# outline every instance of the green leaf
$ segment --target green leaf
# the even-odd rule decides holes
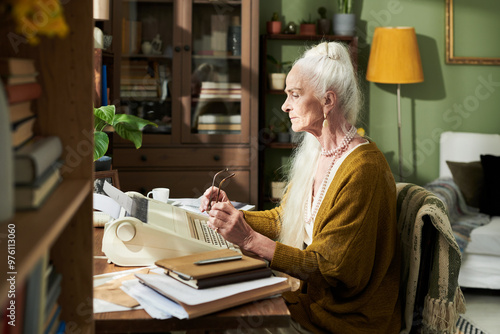
[[[115,129],[118,124],[127,124],[129,129],[135,129],[140,130],[146,126],[147,125],[151,125],[157,127],[157,124],[141,118],[133,115],[123,114],[117,114],[114,118],[112,125]]]
[[[113,120],[115,117],[115,106],[113,105],[110,105],[106,106],[102,106],[98,108],[94,108],[94,116],[102,120],[108,124],[113,124]]]
[[[95,131],[94,134],[94,153],[93,157],[95,161],[104,155],[108,149],[109,141],[108,135],[104,132],[100,131]]]
[[[142,144],[142,131],[126,123],[119,123],[114,126],[115,131],[118,135],[124,139],[128,140],[133,142],[136,149],[140,148]]]

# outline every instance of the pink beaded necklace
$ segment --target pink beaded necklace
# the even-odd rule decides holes
[[[327,151],[323,149],[320,154],[328,157],[333,156],[333,158],[329,168],[322,182],[320,189],[319,195],[316,202],[315,206],[314,206],[310,216],[306,216],[307,208],[305,211],[304,218],[307,225],[314,221],[315,218],[323,199],[326,191],[326,189],[331,171],[335,163],[347,150],[350,143],[356,134],[357,130],[353,125],[343,139],[340,145],[335,149]],[[306,201],[306,206],[307,206],[309,201]]]

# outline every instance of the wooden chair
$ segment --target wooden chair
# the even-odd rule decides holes
[[[459,314],[465,312],[465,301],[458,285],[458,274],[461,262],[461,256],[460,251],[452,232],[446,207],[441,200],[432,193],[421,187],[410,183],[397,183],[397,206],[398,228],[401,242],[402,264],[400,293],[402,302],[402,328],[401,333],[454,333]]]

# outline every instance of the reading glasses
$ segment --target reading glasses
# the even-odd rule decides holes
[[[208,209],[210,212],[212,203],[213,190],[217,177],[222,173],[226,172],[230,172],[228,168],[226,168],[216,173],[213,178],[212,185],[209,198]],[[226,180],[235,176],[235,173],[231,173],[231,174],[227,176],[220,181],[218,185],[218,189],[216,199],[215,198],[217,204],[220,192],[220,191],[223,185]]]

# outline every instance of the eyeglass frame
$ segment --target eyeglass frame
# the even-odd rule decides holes
[[[213,189],[215,184],[215,181],[218,175],[224,172],[229,172],[229,168],[226,168],[216,173],[213,178],[209,198],[209,202],[207,207],[210,212],[212,204]],[[231,173],[230,175],[224,178],[219,182],[217,195],[216,199],[216,203],[218,203],[218,199],[219,197],[221,188],[223,184],[226,180],[235,176],[235,173]]]

